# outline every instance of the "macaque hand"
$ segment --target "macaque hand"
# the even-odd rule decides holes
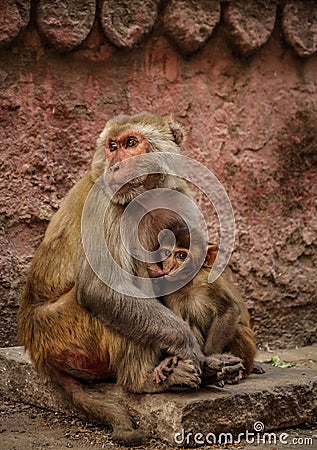
[[[207,357],[204,363],[203,372],[203,377],[202,384],[217,384],[222,387],[225,384],[235,384],[245,377],[245,369],[242,362],[240,358],[231,355],[227,355],[216,355]]]

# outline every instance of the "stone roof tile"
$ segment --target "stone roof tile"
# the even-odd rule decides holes
[[[207,39],[211,36],[214,29],[220,20],[221,9],[219,0],[208,0],[196,2],[192,0],[171,0],[166,6],[163,15],[163,22],[166,33],[176,44],[183,53],[188,54],[193,53],[203,46]]]
[[[282,24],[284,35],[286,40],[294,49],[297,54],[302,57],[306,57],[317,51],[317,0],[297,0],[295,1],[289,1],[285,4],[282,15]]]
[[[232,44],[239,52],[245,56],[249,55],[255,50],[267,42],[271,35],[274,27],[277,7],[277,2],[274,0],[250,0],[246,2],[245,0],[235,0],[235,2],[229,2],[224,11],[224,18],[227,33]]]
[[[183,54],[189,55],[200,49],[212,35],[217,24],[224,28],[232,47],[242,55],[247,56],[251,54],[267,42],[271,35],[277,18],[281,23],[283,33],[287,42],[300,57],[307,57],[317,51],[317,0],[236,0],[232,1],[210,0],[52,0],[39,0],[33,3],[35,10],[35,17],[40,33],[49,44],[61,51],[74,50],[84,42],[92,29],[95,20],[99,20],[105,36],[111,44],[117,47],[129,49],[136,45],[156,26],[156,33],[164,34],[173,41]],[[29,23],[31,4],[31,0],[0,0],[0,46],[9,46]],[[281,18],[277,11],[277,5],[282,9]]]
[[[62,51],[69,51],[78,47],[86,39],[92,28],[94,22],[96,9],[96,0],[44,0],[40,0],[37,6],[36,13],[37,22],[41,33],[50,44]]]
[[[31,0],[0,0],[0,46],[9,45],[28,24],[30,18],[31,4]]]
[[[158,12],[158,5],[161,0],[136,0],[132,2],[129,2],[125,0],[105,0],[102,5],[100,19],[103,30],[106,36],[110,42],[118,47],[122,47],[131,48],[141,40],[143,36],[150,32],[154,25]]]

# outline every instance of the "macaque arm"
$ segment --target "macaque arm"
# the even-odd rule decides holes
[[[106,324],[111,329],[137,343],[148,345],[157,345],[161,350],[184,359],[192,359],[195,364],[201,363],[204,357],[197,341],[187,324],[162,304],[155,298],[140,298],[124,295],[109,288],[95,275],[87,262],[85,260],[77,284],[77,298],[80,304]]]

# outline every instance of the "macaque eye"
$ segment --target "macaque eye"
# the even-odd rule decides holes
[[[176,255],[177,259],[181,260],[185,260],[187,257],[187,253],[183,251],[180,251],[179,253],[178,251]]]
[[[138,142],[137,138],[136,138],[132,136],[130,137],[128,137],[126,141],[126,146],[124,147],[128,148],[131,147],[135,147],[138,143]]]
[[[117,150],[118,146],[116,142],[114,141],[110,141],[109,146],[109,150],[112,152]]]
[[[172,253],[170,249],[163,249],[161,255],[162,253],[162,258],[170,257]]]

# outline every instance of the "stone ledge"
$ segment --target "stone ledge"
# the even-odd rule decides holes
[[[94,388],[108,396],[113,395],[118,402],[127,403],[132,414],[146,430],[150,430],[153,436],[173,444],[175,434],[184,430],[188,433],[216,434],[229,432],[236,434],[248,431],[253,432],[253,424],[260,420],[265,426],[265,431],[299,425],[307,422],[312,423],[316,422],[317,412],[317,370],[295,369],[280,369],[267,366],[265,375],[254,375],[240,384],[223,388],[207,387],[195,392],[182,392],[151,395],[134,395],[125,393],[117,386],[107,384]],[[69,403],[57,392],[52,387],[50,383],[39,378],[21,347],[0,349],[0,394],[5,398],[72,415],[83,417],[80,413],[74,411]]]

